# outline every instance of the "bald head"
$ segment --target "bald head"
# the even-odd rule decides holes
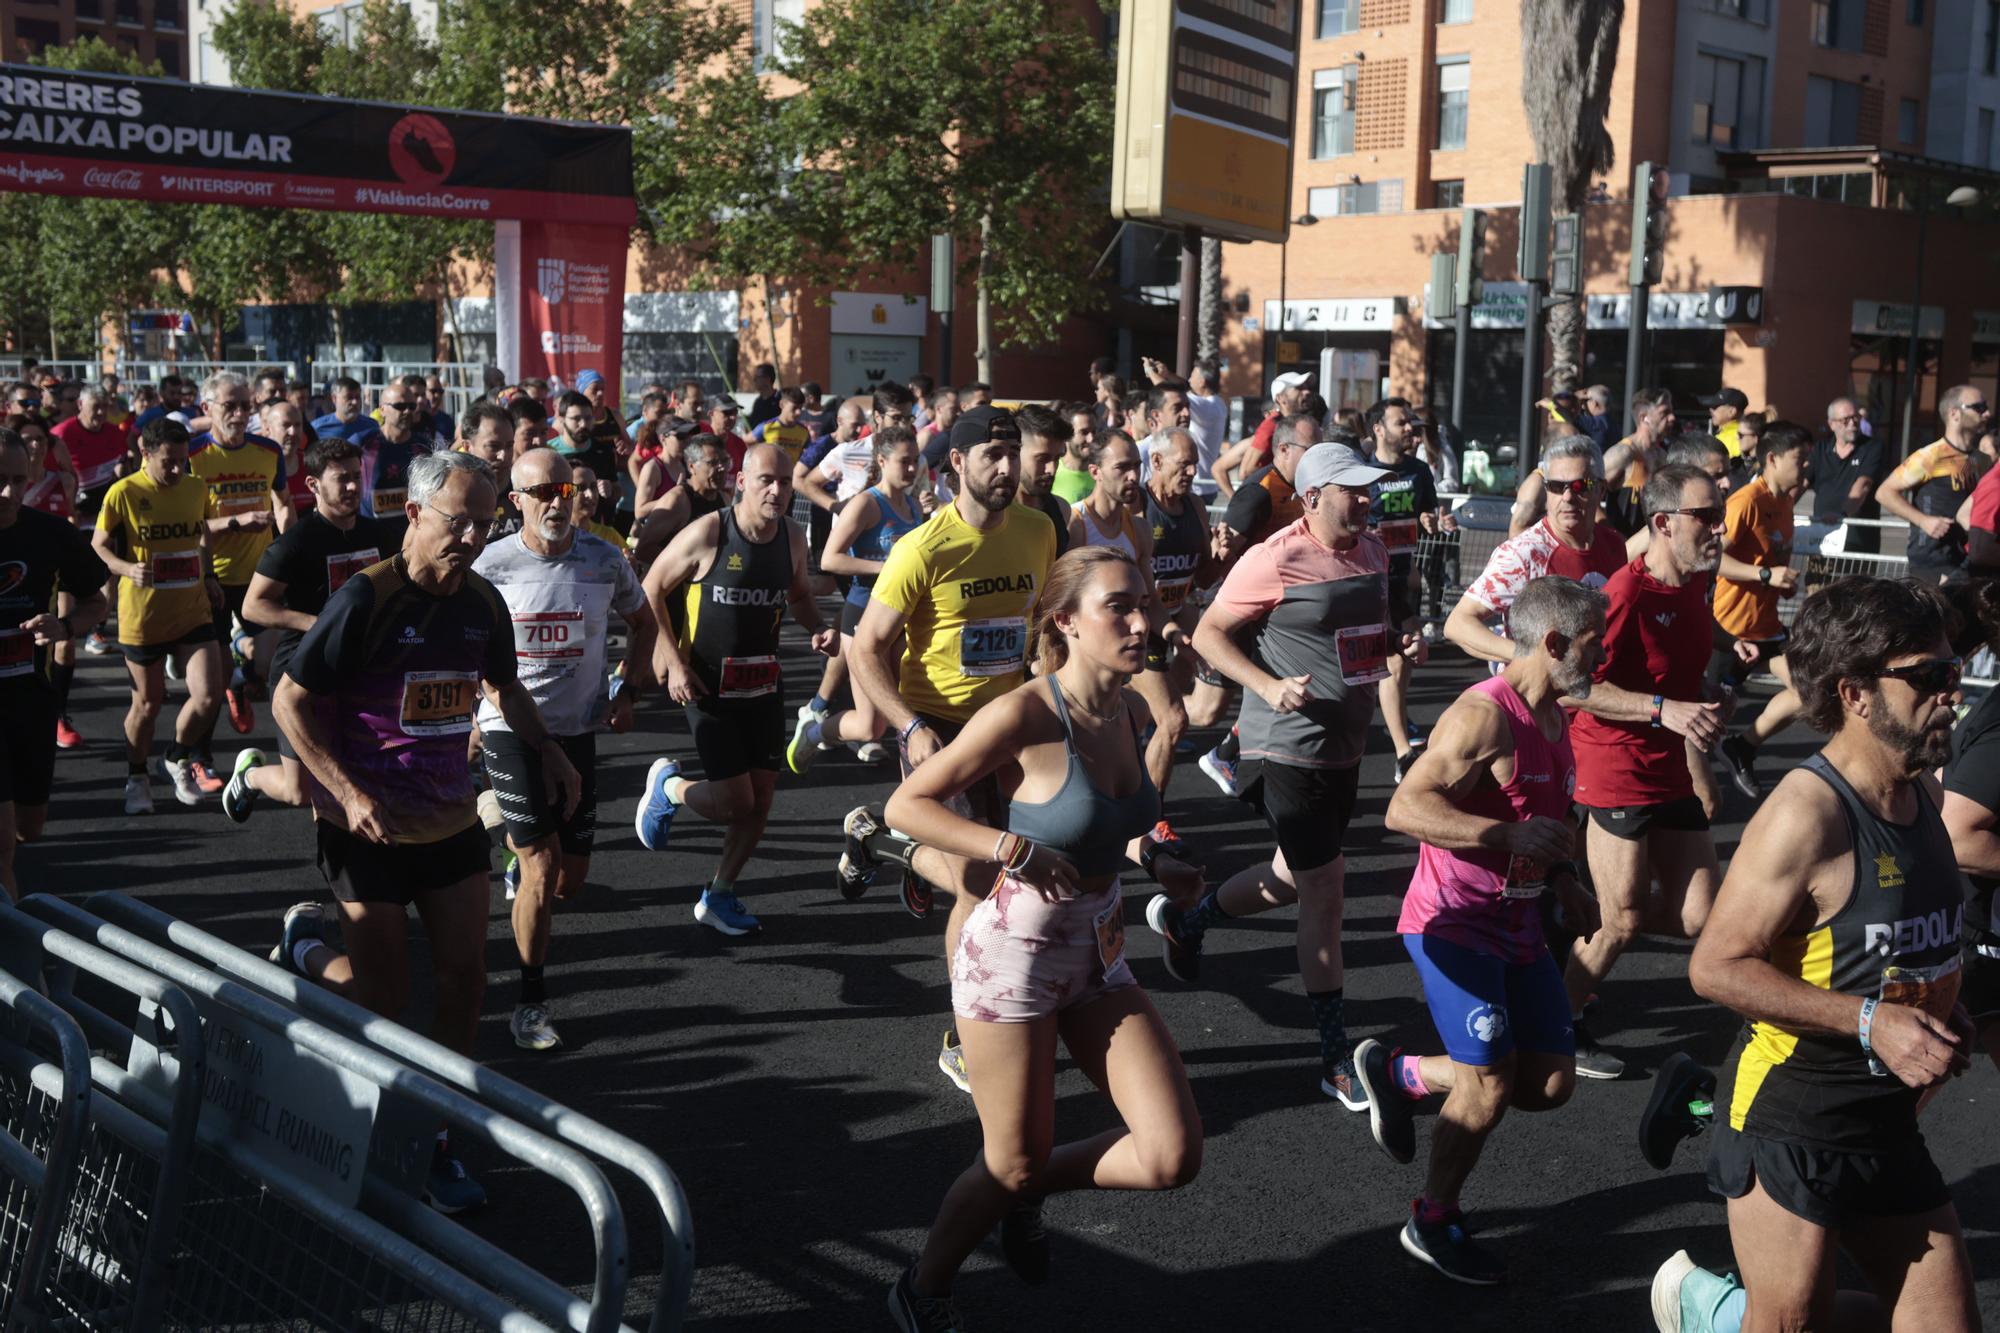
[[[573,478],[570,463],[554,449],[539,447],[524,452],[516,459],[511,470],[512,482],[517,490],[548,482],[570,482]]]
[[[757,444],[746,451],[742,467],[745,472],[763,472],[769,469],[783,469],[788,471],[787,456],[783,450],[772,444]]]

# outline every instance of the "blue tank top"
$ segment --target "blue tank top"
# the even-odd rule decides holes
[[[907,516],[896,512],[885,492],[878,485],[862,493],[876,502],[880,518],[874,526],[863,531],[848,549],[848,555],[858,559],[886,561],[894,544],[925,521],[925,517],[910,494],[906,493]],[[866,607],[870,591],[875,575],[854,575],[845,600],[857,606]]]
[[[1132,793],[1118,799],[1105,794],[1085,772],[1077,752],[1066,699],[1054,675],[1046,677],[1053,703],[1064,730],[1068,766],[1062,785],[1049,801],[1032,803],[1010,801],[1007,830],[1064,855],[1086,879],[1114,873],[1126,864],[1125,848],[1130,841],[1150,830],[1158,819],[1162,802],[1144,763],[1144,751],[1133,737],[1138,754],[1141,783]]]

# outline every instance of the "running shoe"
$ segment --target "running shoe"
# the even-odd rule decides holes
[[[1369,1095],[1359,1079],[1354,1058],[1349,1056],[1324,1069],[1321,1087],[1323,1093],[1336,1099],[1348,1110],[1356,1112],[1370,1111]]]
[[[452,1215],[484,1205],[487,1201],[486,1191],[466,1171],[462,1162],[451,1154],[443,1144],[438,1144],[424,1189],[424,1202],[440,1213]]]
[[[940,1070],[961,1092],[970,1094],[969,1077],[965,1065],[962,1045],[954,1041],[955,1031],[948,1029],[944,1035],[937,1063]]]
[[[149,814],[155,810],[149,779],[145,775],[134,774],[127,777],[124,787],[124,812],[128,815]]]
[[[218,767],[211,755],[194,757],[191,766],[196,784],[204,795],[212,795],[220,793],[226,785],[226,779],[220,776]]]
[[[272,963],[303,976],[307,975],[296,963],[297,945],[310,941],[324,944],[323,929],[326,917],[323,906],[318,901],[307,901],[293,904],[283,916],[280,940],[267,957]]]
[[[1182,910],[1165,894],[1156,894],[1148,902],[1145,915],[1147,923],[1162,940],[1162,959],[1167,972],[1176,980],[1192,985],[1199,982],[1202,942],[1198,939],[1188,939],[1181,933]]]
[[[561,1039],[552,1023],[548,1006],[544,1003],[516,1005],[510,1020],[510,1031],[516,1046],[525,1050],[546,1051],[561,1045]]]
[[[870,741],[861,744],[854,750],[854,757],[859,763],[871,765],[881,762],[888,754],[887,748],[879,742]]]
[[[819,745],[806,740],[808,728],[823,720],[824,715],[815,713],[809,707],[801,706],[796,724],[786,751],[787,766],[796,775],[804,775],[811,767],[819,752]]]
[[[694,909],[694,918],[700,923],[728,936],[743,936],[762,929],[759,920],[747,910],[734,892],[718,893],[712,889],[705,889]]]
[[[223,789],[221,801],[223,812],[232,822],[245,823],[255,807],[258,794],[248,781],[250,771],[269,762],[262,750],[248,748],[238,753],[233,764],[231,777]]]
[[[999,1225],[999,1243],[1003,1258],[1010,1270],[1026,1285],[1039,1286],[1046,1283],[1050,1268],[1051,1244],[1042,1216],[1043,1201],[1022,1199],[1004,1215]]]
[[[831,714],[831,708],[814,710],[809,702],[801,705],[797,715],[800,721],[814,720],[824,722]],[[836,743],[823,740],[816,747],[821,751],[826,751],[835,748]]]
[[[913,1268],[902,1273],[892,1285],[888,1297],[888,1309],[900,1333],[967,1333],[951,1297],[925,1297],[915,1292],[911,1282]]]
[[[1455,1209],[1440,1221],[1427,1223],[1418,1216],[1413,1205],[1411,1218],[1402,1231],[1400,1239],[1405,1252],[1453,1280],[1472,1285],[1496,1285],[1505,1279],[1505,1267],[1467,1232],[1462,1215]]]
[[[1233,798],[1238,796],[1237,776],[1238,766],[1237,761],[1224,759],[1217,749],[1211,749],[1200,758],[1197,766],[1220,788],[1224,795]]]
[[[845,846],[836,870],[837,886],[842,897],[850,901],[860,898],[876,876],[877,866],[867,847],[865,839],[877,832],[878,826],[867,808],[863,806],[850,811],[843,820],[843,834]]]
[[[1639,1144],[1643,1158],[1657,1170],[1668,1170],[1678,1143],[1703,1131],[1709,1123],[1709,1115],[1699,1113],[1703,1109],[1712,1114],[1711,1098],[1715,1088],[1714,1076],[1686,1053],[1675,1053],[1661,1067],[1655,1077],[1653,1089],[1639,1122]]]
[[[1393,1066],[1395,1053],[1378,1040],[1366,1039],[1355,1048],[1353,1062],[1360,1087],[1366,1097],[1372,1135],[1380,1147],[1395,1163],[1408,1164],[1413,1160],[1415,1151],[1414,1103],[1396,1087]]]
[[[56,744],[59,750],[73,750],[83,746],[84,740],[67,715],[58,718],[56,725]]]
[[[1191,735],[1185,735],[1173,746],[1173,753],[1177,756],[1187,756],[1201,753],[1201,743]]]
[[[676,761],[664,757],[654,761],[647,773],[643,796],[635,815],[635,829],[640,842],[646,849],[657,851],[665,848],[678,807],[667,795],[667,782],[680,774],[680,767]]]
[[[1625,1061],[1598,1045],[1584,1021],[1575,1021],[1574,1026],[1576,1072],[1579,1077],[1602,1080],[1616,1080],[1625,1072]]]
[[[1722,1302],[1741,1285],[1733,1275],[1713,1272],[1696,1265],[1686,1250],[1679,1250],[1664,1263],[1656,1273],[1651,1286],[1651,1306],[1658,1333],[1713,1333],[1715,1316]]]
[[[85,652],[95,656],[107,655],[115,650],[115,646],[109,638],[99,631],[92,631],[85,640],[83,646]]]
[[[934,904],[934,891],[930,883],[912,871],[904,873],[901,889],[901,902],[907,912],[918,920],[927,919]]]
[[[247,736],[255,727],[255,714],[247,697],[247,686],[240,684],[226,691],[227,708],[230,725],[239,734]]]
[[[1716,752],[1738,790],[1753,801],[1761,798],[1761,787],[1755,772],[1756,751],[1741,734],[1733,734],[1726,737],[1717,748]]]
[[[1397,757],[1395,761],[1395,784],[1399,786],[1405,779],[1419,758],[1419,753],[1415,748]]]
[[[1408,742],[1413,749],[1422,749],[1427,745],[1427,740],[1424,734],[1413,721],[1406,722],[1406,735]]]
[[[162,769],[173,784],[175,798],[186,806],[199,806],[206,798],[206,793],[197,779],[195,763],[190,759],[183,758],[178,760],[162,759]]]
[[[504,898],[511,902],[517,898],[521,879],[519,856],[510,850],[507,855],[503,873]]]

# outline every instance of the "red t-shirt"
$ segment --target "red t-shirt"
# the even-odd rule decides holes
[[[1268,464],[1273,451],[1273,440],[1276,427],[1282,417],[1280,413],[1273,411],[1268,413],[1252,436],[1252,455],[1240,470],[1245,477],[1251,472]]]
[[[1711,648],[1708,590],[1712,575],[1696,575],[1678,589],[1662,584],[1647,574],[1643,556],[1610,577],[1603,590],[1608,602],[1605,661],[1593,678],[1640,694],[1682,701],[1703,699],[1703,679]],[[1576,801],[1595,808],[1658,804],[1694,795],[1683,736],[1645,721],[1609,721],[1578,711],[1571,731],[1577,772]]]
[[[1989,469],[1976,486],[1972,494],[1969,521],[1970,526],[2000,535],[2000,466]]]
[[[126,455],[129,436],[126,426],[109,420],[95,432],[82,428],[80,417],[71,417],[53,427],[50,434],[63,443],[75,468],[80,492],[88,495],[101,496],[117,478],[117,468]]]

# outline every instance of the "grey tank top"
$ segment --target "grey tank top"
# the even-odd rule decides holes
[[[1008,812],[1007,831],[1063,854],[1084,878],[1116,873],[1126,862],[1125,847],[1131,840],[1150,830],[1158,819],[1161,806],[1159,795],[1146,769],[1143,750],[1139,750],[1140,785],[1127,796],[1114,798],[1101,791],[1085,771],[1078,755],[1066,699],[1054,675],[1046,678],[1054,707],[1064,729],[1067,767],[1063,784],[1049,801],[1032,803],[1011,800]]]

